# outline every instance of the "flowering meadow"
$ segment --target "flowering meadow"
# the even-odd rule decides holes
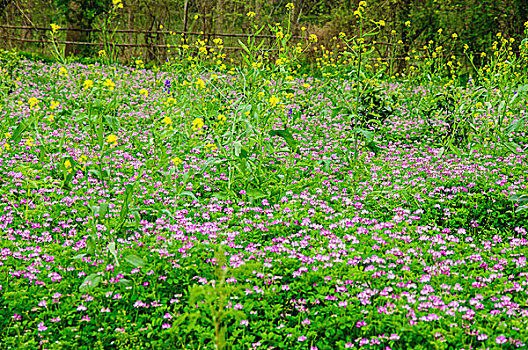
[[[526,73],[499,55],[466,83],[455,81],[448,63],[445,78],[435,80],[437,61],[417,67],[418,75],[396,78],[378,76],[323,54],[319,76],[299,73],[300,66],[284,58],[268,64],[249,47],[245,65],[219,68],[194,63],[178,67],[175,60],[162,69],[104,63],[45,63],[20,59],[12,66],[4,66],[0,86],[0,342],[5,349],[449,349],[512,349],[525,347],[528,341],[527,264],[528,136],[526,132]]]

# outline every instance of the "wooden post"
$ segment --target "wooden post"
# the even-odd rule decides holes
[[[224,28],[224,0],[217,0],[216,9],[217,7],[217,14],[216,29],[216,33],[223,33],[225,29]]]
[[[189,0],[184,0],[184,8],[183,27],[183,37],[185,40],[187,39],[185,35],[188,29],[188,16]]]

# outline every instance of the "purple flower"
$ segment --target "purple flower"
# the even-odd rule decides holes
[[[49,328],[45,326],[44,323],[45,322],[40,322],[37,327],[37,328],[39,332],[43,332],[47,330]]]
[[[507,339],[504,335],[501,335],[496,338],[496,343],[499,344],[503,344],[507,343],[508,340]]]
[[[356,327],[359,328],[366,326],[368,324],[364,321],[359,321],[356,323]]]
[[[247,320],[244,320],[240,321],[240,326],[246,326],[246,328],[249,324],[249,321]]]
[[[303,335],[297,338],[299,339],[296,339],[300,342],[302,342],[306,340],[307,338],[307,337]]]

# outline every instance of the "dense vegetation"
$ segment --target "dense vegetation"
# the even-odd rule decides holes
[[[58,38],[68,41],[81,41],[101,43],[101,47],[66,45],[66,53],[85,57],[96,56],[99,50],[109,43],[129,43],[143,45],[147,47],[116,47],[117,53],[113,58],[132,63],[136,59],[163,62],[168,51],[161,46],[171,44],[170,31],[204,32],[204,36],[199,38],[212,40],[222,33],[251,33],[253,24],[264,25],[263,34],[273,33],[267,24],[290,22],[293,34],[303,36],[307,33],[317,35],[320,43],[328,47],[332,42],[332,38],[343,32],[350,36],[358,35],[361,29],[354,13],[360,0],[278,0],[274,1],[254,0],[138,0],[113,1],[107,0],[1,0],[0,5],[0,24],[19,25],[33,27],[49,27],[49,23],[55,23],[65,28],[83,30],[77,31],[59,32]],[[492,44],[495,40],[495,34],[499,32],[520,42],[524,37],[523,23],[528,20],[528,2],[520,0],[372,0],[364,10],[366,18],[385,21],[386,25],[376,38],[378,45],[375,51],[380,58],[400,57],[397,67],[400,72],[408,64],[403,59],[433,40],[458,57],[463,54],[463,47],[447,45],[452,34],[456,33],[461,41],[469,45],[470,51],[489,54],[493,51]],[[37,41],[47,38],[43,32],[22,29],[0,28],[1,48],[16,48],[50,55],[49,46],[27,41],[10,41],[11,37]],[[222,37],[226,47],[238,47],[238,37]],[[369,21],[364,21],[363,30],[368,31],[377,26]],[[285,5],[290,2],[295,5],[293,9],[287,9]],[[249,12],[255,13],[254,17],[245,16]],[[113,31],[117,29],[129,31],[122,33]],[[98,28],[101,32],[85,31]],[[437,36],[440,28],[444,36]],[[121,4],[114,12],[115,4]],[[270,45],[266,38],[265,45]]]
[[[314,34],[298,45],[290,45],[291,26],[279,24],[269,27],[276,39],[270,47],[259,47],[255,37],[242,44],[246,51],[239,66],[228,63],[220,39],[209,49],[201,40],[192,46],[180,41],[165,64],[146,69],[141,59],[129,66],[113,63],[105,50],[89,63],[70,61],[55,43],[56,25],[51,33],[55,62],[32,61],[7,51],[1,53],[0,106],[0,344],[7,349],[336,349],[509,349],[525,347],[528,334],[526,253],[528,221],[527,53],[526,45],[497,33],[490,54],[471,54],[468,46],[464,56],[455,56],[443,47],[458,45],[457,35],[443,36],[441,30],[421,51],[408,58],[409,67],[400,72],[387,61],[369,60],[376,54],[368,40],[386,29],[383,20],[368,22],[364,1],[355,10],[356,21],[373,25],[356,36],[338,34],[331,48],[322,47]],[[462,57],[473,65],[464,71]]]

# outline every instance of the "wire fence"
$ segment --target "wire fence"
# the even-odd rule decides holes
[[[143,34],[150,37],[152,41],[159,41],[159,37],[153,36],[168,37],[175,35],[179,35],[186,38],[197,37],[207,38],[209,42],[216,38],[228,38],[241,39],[254,38],[262,40],[270,40],[270,43],[276,39],[276,35],[262,34],[220,33],[209,33],[189,31],[152,30],[130,29],[116,29],[109,32],[113,35],[116,34],[134,34],[138,35]],[[138,43],[138,39],[136,35],[134,42],[129,42],[131,38],[126,36],[121,42],[106,42],[100,38],[100,40],[88,41],[62,40],[54,39],[55,44],[91,47],[103,49],[106,47],[118,48],[122,49],[133,48],[146,49],[151,56],[159,60],[161,57],[165,58],[168,51],[174,49],[175,45],[165,43],[161,44],[156,42]],[[6,42],[14,42],[39,44],[44,46],[51,43],[50,36],[45,33],[51,33],[53,29],[50,27],[38,26],[4,25],[0,25],[0,36]],[[103,30],[94,28],[58,28],[57,32],[71,32],[100,33],[105,34]],[[13,36],[13,32],[18,30],[23,31],[34,31],[39,33],[38,39],[19,36]],[[301,36],[292,34],[291,39],[293,43],[297,43],[305,39],[308,43],[310,33],[304,31]],[[223,46],[224,50],[237,52],[246,49],[231,40],[231,45]],[[405,59],[402,57],[381,57],[377,58],[370,58],[371,61],[399,61]],[[387,42],[377,42],[377,45],[388,47],[395,46],[398,44]],[[266,51],[276,52],[280,49],[267,47]],[[209,49],[214,48],[214,46],[208,45],[204,46]],[[6,31],[12,31],[8,34]]]

